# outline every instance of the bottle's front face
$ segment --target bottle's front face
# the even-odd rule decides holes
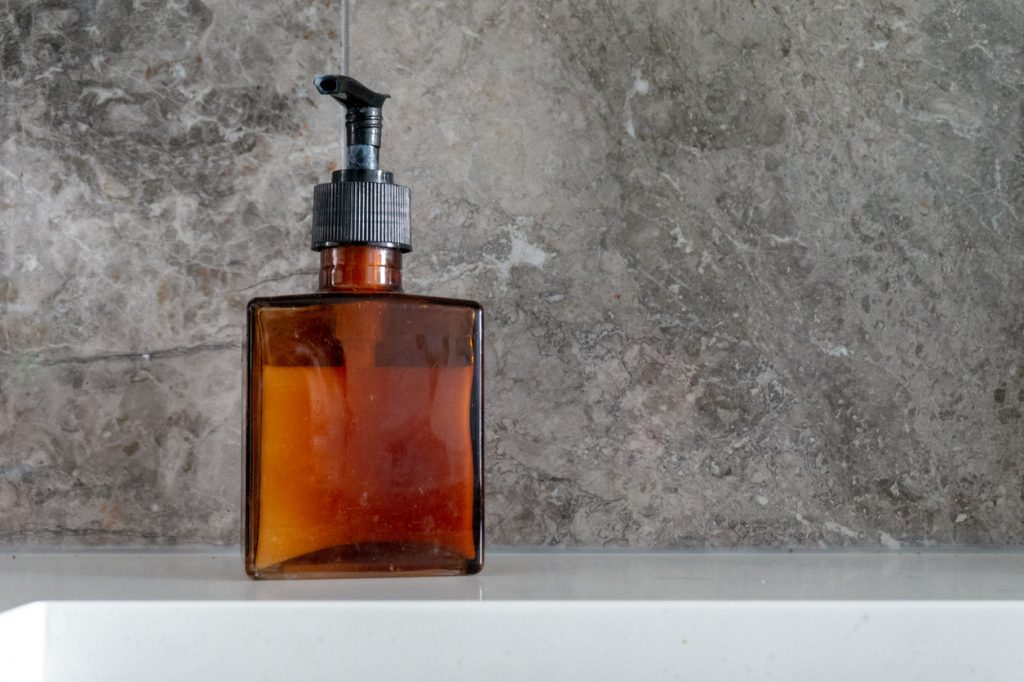
[[[246,449],[246,569],[254,577],[334,577],[371,574],[456,574],[477,572],[482,564],[481,311],[473,305],[408,296],[376,295],[334,296],[254,301],[249,310],[249,378]]]

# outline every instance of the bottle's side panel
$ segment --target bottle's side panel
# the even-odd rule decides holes
[[[476,553],[474,558],[467,566],[467,573],[472,574],[480,572],[484,566],[485,543],[485,525],[484,521],[485,503],[484,492],[485,488],[484,471],[484,404],[484,311],[478,304],[467,308],[472,317],[473,323],[473,381],[469,416],[473,451],[474,476],[473,481],[475,493],[473,512],[473,526],[475,535]]]
[[[250,314],[250,387],[248,394],[246,559],[249,573],[262,577],[293,573],[332,575],[367,571],[476,572],[482,560],[482,322],[477,308],[365,297],[316,305],[254,307]]]

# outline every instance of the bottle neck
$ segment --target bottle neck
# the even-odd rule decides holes
[[[402,254],[398,249],[372,246],[359,246],[352,245],[327,248],[320,251],[319,292],[355,291],[372,292],[398,292],[402,291],[401,280]]]

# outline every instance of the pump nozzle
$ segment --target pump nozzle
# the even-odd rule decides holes
[[[346,108],[347,153],[346,164],[347,169],[375,170],[379,169],[379,149],[381,145],[381,131],[383,123],[382,106],[390,95],[374,92],[354,79],[343,75],[322,75],[315,77],[314,84],[320,94],[329,95]]]

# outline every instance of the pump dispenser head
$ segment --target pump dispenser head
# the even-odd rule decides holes
[[[317,251],[341,245],[368,245],[395,248],[405,252],[411,251],[410,218],[410,188],[394,184],[393,174],[379,169],[379,160],[383,123],[382,107],[388,95],[375,92],[350,77],[338,75],[321,75],[313,80],[319,94],[328,95],[346,107],[346,132],[347,150],[345,168],[333,173],[331,182],[317,185],[314,190],[312,249]]]

